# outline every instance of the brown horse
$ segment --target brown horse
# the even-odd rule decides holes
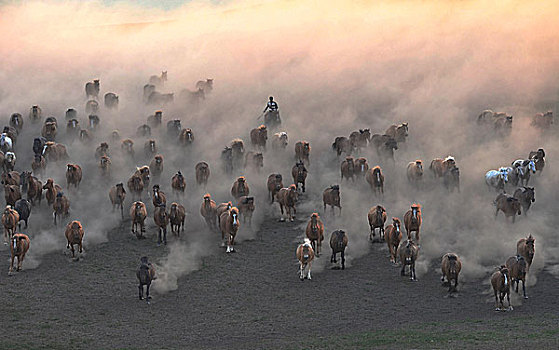
[[[222,234],[222,240],[227,239],[227,246],[226,253],[234,252],[234,240],[237,232],[240,226],[240,223],[238,218],[239,214],[239,210],[235,207],[232,207],[231,209],[221,214],[220,219],[220,227]]]
[[[109,190],[109,197],[112,204],[113,211],[113,213],[116,206],[120,207],[121,214],[121,218],[124,219],[123,210],[123,206],[126,195],[126,191],[125,191],[123,183],[119,183],[117,184]]]
[[[370,129],[360,129],[357,131],[355,131],[351,133],[349,138],[352,148],[359,152],[364,148],[366,148],[371,138],[371,136]]]
[[[496,206],[495,219],[497,216],[500,209],[503,212],[506,218],[512,217],[512,222],[515,223],[515,215],[521,215],[521,205],[520,201],[512,196],[503,193],[499,193],[494,202]]]
[[[163,172],[164,166],[164,159],[162,155],[158,154],[154,156],[154,157],[151,161],[149,166],[150,174],[156,179],[160,179],[161,176]]]
[[[11,171],[7,172],[3,172],[1,175],[1,183],[5,185],[20,185],[21,183],[21,175],[16,171]]]
[[[35,177],[31,175],[31,172],[27,171],[23,171],[21,175],[21,179],[22,191],[27,191],[27,197],[31,204],[34,205],[36,200],[40,206],[42,198],[42,190],[43,186],[41,182]]]
[[[156,142],[154,139],[150,139],[146,141],[144,145],[144,153],[145,157],[149,159],[150,158],[156,155],[158,150]]]
[[[19,185],[5,185],[4,188],[4,193],[5,197],[6,205],[9,205],[14,206],[17,200],[21,199],[22,198],[20,190]]]
[[[510,303],[510,284],[509,271],[505,265],[501,265],[495,273],[491,277],[491,283],[493,288],[495,299],[495,306],[497,311],[500,311],[504,309],[504,305],[503,303],[506,295],[509,307],[509,311],[513,309]],[[500,308],[499,305],[499,300],[500,302]]]
[[[133,196],[133,200],[135,198],[141,199],[144,188],[144,183],[141,176],[135,174],[130,177],[130,178],[127,183],[127,187],[128,187]]]
[[[166,236],[167,232],[167,227],[169,223],[169,214],[167,213],[165,203],[155,207],[154,214],[154,221],[158,229],[158,241],[157,246],[161,245],[162,241],[166,246],[167,242]]]
[[[235,168],[239,167],[242,163],[244,159],[244,143],[242,139],[236,139],[232,140],[231,145],[231,151],[232,161]]]
[[[17,233],[13,235],[10,241],[11,258],[11,262],[9,272],[10,275],[13,271],[15,258],[17,257],[18,261],[16,271],[21,271],[22,263],[24,259],[25,255],[29,249],[30,241],[28,236],[22,233]]]
[[[417,161],[408,163],[407,168],[407,178],[410,183],[415,186],[418,187],[423,177],[423,168],[422,161],[420,160],[415,160]]]
[[[295,159],[298,161],[303,161],[306,165],[310,164],[310,162],[309,157],[311,148],[309,142],[305,141],[300,141],[295,144]]]
[[[231,201],[228,202],[222,203],[220,203],[216,208],[216,215],[218,223],[220,226],[221,214],[228,211],[233,207]]]
[[[172,202],[169,214],[170,225],[172,233],[176,235],[176,236],[180,236],[180,230],[184,231],[184,226],[186,210],[185,210],[184,206],[174,202]]]
[[[300,263],[300,270],[299,272],[301,282],[306,278],[307,279],[312,280],[311,274],[312,262],[315,255],[311,243],[307,237],[304,242],[304,243],[299,245],[296,251],[296,256]],[[307,271],[305,275],[305,270]]]
[[[84,234],[84,230],[81,223],[76,220],[67,224],[65,234],[67,241],[67,249],[71,248],[72,254],[72,258],[75,258],[75,252],[74,245],[78,245],[79,249],[79,253],[82,253],[83,249],[82,248],[82,243]]]
[[[9,205],[4,208],[5,209],[2,214],[1,221],[4,228],[4,241],[7,242],[10,240],[15,233],[17,225],[19,221],[19,216],[18,212]]]
[[[332,214],[335,215],[335,207],[338,207],[340,211],[340,215],[341,215],[342,209],[340,201],[340,194],[339,185],[331,185],[331,186],[323,191],[323,198],[324,212],[326,212],[326,205],[330,205],[332,209]]]
[[[552,111],[548,111],[545,113],[539,113],[532,117],[531,125],[535,127],[544,131],[549,131],[552,126],[554,120]]]
[[[541,148],[540,148],[536,151],[531,151],[529,154],[528,159],[532,160],[536,163],[535,164],[536,171],[542,172],[544,167],[545,167],[545,151]]]
[[[13,113],[10,118],[9,125],[16,129],[18,133],[23,129],[24,121],[22,115],[19,113]]]
[[[202,161],[198,163],[197,163],[195,167],[197,185],[203,185],[204,187],[207,185],[209,177],[210,177],[210,170],[209,166],[207,162]]]
[[[154,111],[156,112],[152,115],[148,116],[147,121],[147,123],[150,127],[155,128],[160,127],[162,123],[162,111]]]
[[[69,214],[70,203],[68,198],[62,193],[64,192],[58,192],[54,201],[53,206],[54,225],[57,225],[57,217],[67,217]]]
[[[257,173],[259,173],[261,168],[263,168],[264,164],[263,163],[264,158],[262,153],[259,152],[257,153],[250,151],[246,153],[244,166],[246,169],[253,170]]]
[[[401,143],[406,142],[406,138],[408,137],[408,124],[409,123],[405,122],[399,125],[394,125],[394,124],[388,127],[388,128],[385,132],[386,135],[388,135],[393,138],[396,142]]]
[[[506,115],[504,116],[500,116],[494,119],[493,126],[494,126],[494,130],[497,135],[504,136],[510,135],[512,128],[513,116],[510,116]]]
[[[270,174],[267,181],[267,187],[271,200],[272,205],[274,201],[274,198],[279,190],[283,188],[282,175],[280,174]]]
[[[392,220],[392,224],[388,225],[384,231],[384,239],[387,243],[390,254],[390,261],[396,265],[397,250],[399,246],[400,242],[402,238],[401,228],[401,224],[399,219],[393,216]]]
[[[343,161],[342,162],[340,167],[341,173],[341,178],[343,181],[344,175],[347,180],[351,178],[354,182],[354,161],[353,157],[349,156]]]
[[[48,205],[50,206],[54,203],[57,193],[61,192],[63,190],[62,189],[59,185],[55,184],[53,179],[49,178],[46,182],[43,188],[46,192],[45,196],[47,200]]]
[[[527,215],[527,212],[530,208],[532,203],[535,202],[535,192],[534,187],[528,187],[524,186],[516,189],[513,196],[514,198],[518,199],[524,211],[524,215]]]
[[[47,161],[54,161],[67,160],[69,157],[66,148],[66,146],[62,144],[50,141],[45,143],[45,147],[43,151],[43,155]]]
[[[33,161],[31,165],[32,171],[35,175],[39,176],[43,175],[46,169],[46,162],[45,158],[41,155],[35,154],[34,157]]]
[[[127,156],[133,159],[135,154],[133,146],[134,146],[134,142],[130,139],[126,139],[121,142],[121,149],[125,156]]]
[[[276,199],[280,206],[281,213],[282,217],[281,217],[280,221],[285,221],[284,214],[284,208],[287,215],[287,217],[290,221],[294,221],[296,213],[296,203],[298,199],[298,194],[296,186],[293,184],[287,188],[283,188],[279,190],[276,196]],[[291,214],[291,210],[293,210],[293,215]]]
[[[348,138],[344,136],[339,136],[341,137],[336,137],[334,143],[332,144],[332,148],[336,153],[338,157],[343,153],[347,156],[349,156],[352,152],[352,146],[351,142]]]
[[[450,293],[457,290],[459,275],[462,265],[460,260],[458,256],[454,253],[446,253],[443,257],[441,263],[441,268],[442,274],[441,281],[445,282],[444,281],[445,277],[449,285],[449,289],[448,292]],[[455,283],[453,288],[452,284],[452,279]]]
[[[375,229],[378,228],[379,230],[379,234],[380,240],[384,239],[385,232],[384,227],[387,217],[386,211],[384,207],[380,205],[376,206],[371,208],[370,209],[367,216],[370,228],[370,232],[369,239],[370,241],[374,241],[375,234]]]
[[[362,157],[355,159],[354,164],[354,175],[359,178],[363,178],[367,172],[369,168],[369,166],[366,158]]]
[[[531,234],[526,238],[524,238],[520,239],[517,243],[517,254],[523,256],[526,261],[528,265],[528,270],[532,263],[535,252],[535,239]]]
[[[143,300],[143,286],[146,285],[146,300],[149,305],[151,298],[149,294],[149,289],[152,281],[156,278],[155,273],[155,269],[151,263],[149,262],[147,257],[142,257],[140,266],[137,270],[136,275],[139,281],[139,300]]]
[[[324,225],[319,216],[318,213],[313,213],[310,217],[310,219],[306,227],[306,236],[310,241],[313,249],[316,253],[316,257],[320,256],[321,249],[321,245],[324,238]]]
[[[77,188],[79,188],[79,185],[82,179],[82,170],[80,166],[76,164],[67,164],[66,178],[67,182],[67,188],[69,189],[70,185],[74,185]]]
[[[523,285],[522,287],[524,299],[528,299],[525,288],[525,284],[527,269],[527,263],[523,256],[519,255],[509,257],[506,261],[506,266],[509,271],[511,282],[511,287],[514,289],[516,282],[516,287],[515,292],[518,293],[519,283],[521,280]]]
[[[381,166],[376,166],[373,168],[368,170],[365,176],[366,180],[369,184],[374,194],[384,195],[383,194],[384,176],[380,167]]]
[[[348,243],[348,238],[347,233],[343,230],[336,230],[332,232],[330,239],[330,246],[332,250],[331,263],[337,263],[336,255],[340,252],[341,258],[341,269],[344,270],[345,268],[345,249]]]
[[[371,139],[371,143],[375,148],[379,157],[383,160],[392,160],[394,163],[394,150],[398,150],[398,146],[396,140],[388,135],[373,134]]]
[[[109,147],[108,143],[104,142],[103,142],[96,148],[95,155],[95,159],[99,159],[104,156],[110,156],[109,151]]]
[[[43,125],[41,132],[41,136],[43,136],[46,140],[50,141],[54,141],[56,137],[57,133],[57,123],[55,122],[45,122]]]
[[[242,196],[248,196],[250,192],[249,186],[248,185],[244,176],[241,176],[237,178],[237,179],[234,183],[231,189],[231,194],[234,198],[238,198]]]
[[[98,169],[99,167],[100,175],[105,178],[109,178],[111,174],[111,161],[109,157],[104,155],[99,160]]]
[[[266,148],[266,143],[268,138],[267,133],[267,129],[265,125],[260,125],[259,127],[251,130],[250,134],[251,144],[256,148],[261,150],[265,150]]]
[[[402,267],[401,270],[401,276],[405,276],[405,267],[409,265],[410,277],[411,281],[416,281],[415,263],[418,257],[419,251],[419,247],[411,239],[407,239],[400,242],[397,251],[397,256],[399,256]]]
[[[178,171],[172,178],[171,182],[171,186],[174,193],[178,195],[184,195],[185,190],[186,186],[186,182],[184,177],[180,171]]]
[[[179,143],[184,146],[190,146],[193,144],[194,140],[194,136],[192,130],[189,128],[184,128],[186,129],[182,129],[179,135]]]
[[[292,169],[292,173],[293,181],[297,190],[299,187],[299,183],[301,183],[302,192],[304,193],[305,191],[305,185],[306,179],[308,172],[302,160],[300,160],[294,165]]]
[[[238,198],[237,203],[237,207],[239,210],[240,217],[241,215],[243,219],[243,223],[245,223],[248,219],[249,226],[251,226],[252,217],[255,209],[254,201],[255,203],[254,197],[250,196],[242,196]]]
[[[156,184],[157,185],[154,185],[152,189],[153,193],[152,200],[154,207],[165,206],[167,202],[166,201],[166,196],[164,192],[160,190],[160,186]]]
[[[453,192],[456,187],[458,193],[460,193],[460,172],[458,167],[454,166],[444,173],[443,178],[443,183],[445,187],[449,192]]]
[[[421,204],[413,204],[409,210],[405,213],[404,218],[404,224],[406,232],[408,239],[412,239],[411,236],[412,231],[415,231],[415,241],[419,243],[420,235],[420,228],[422,221],[421,208]]]
[[[212,200],[210,194],[204,194],[203,201],[201,206],[200,211],[201,216],[205,219],[208,228],[213,229],[217,228],[216,222],[217,216],[217,210],[216,201]]]
[[[138,239],[143,238],[143,234],[145,231],[145,220],[147,216],[147,211],[146,207],[144,203],[140,201],[135,201],[132,205],[129,212],[130,214],[132,224],[131,229],[132,233],[136,235]],[[139,234],[137,228],[139,224],[140,228]]]

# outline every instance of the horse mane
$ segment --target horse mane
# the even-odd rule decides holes
[[[444,160],[445,161],[455,161],[455,158],[452,156],[451,155],[447,156]]]
[[[457,257],[458,258],[455,254],[451,253],[452,254],[448,254],[448,257],[449,261],[457,261]]]
[[[414,209],[414,208],[418,210],[419,212],[421,209],[421,205],[419,204],[413,203],[415,204],[412,204],[411,208]]]

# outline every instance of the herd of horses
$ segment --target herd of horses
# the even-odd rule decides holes
[[[48,206],[52,208],[54,226],[69,217],[70,199],[48,173],[59,164],[70,160],[67,147],[57,142],[60,132],[57,119],[53,117],[43,118],[42,108],[35,105],[30,108],[28,119],[39,134],[33,141],[33,159],[30,171],[16,171],[16,142],[25,122],[21,114],[14,112],[0,137],[0,159],[6,204],[2,217],[6,244],[10,244],[12,257],[11,274],[17,257],[19,271],[30,244],[29,236],[21,232],[21,220],[27,223],[33,207],[39,211],[44,190]],[[139,240],[145,237],[149,203],[143,201],[147,192],[153,206],[153,220],[158,229],[157,244],[167,244],[167,226],[178,239],[185,226],[186,209],[179,201],[167,205],[167,194],[160,188],[165,158],[158,148],[161,141],[152,135],[152,129],[161,129],[164,113],[160,110],[147,117],[147,122],[136,129],[136,136],[146,138],[143,153],[150,165],[136,165],[129,179],[117,183],[109,189],[108,196],[114,210],[118,209],[123,220],[127,195],[133,200],[128,211],[132,232]],[[394,153],[406,144],[410,126],[405,122],[389,126],[383,134],[372,134],[370,129],[361,129],[335,138],[331,148],[340,161],[341,184],[366,180],[375,199],[384,200],[385,175],[380,165],[370,166],[367,159],[360,156],[365,148],[372,148],[382,162],[395,164]],[[391,263],[401,265],[400,274],[404,276],[408,268],[410,280],[417,280],[415,267],[420,251],[420,236],[422,221],[422,206],[413,202],[402,218],[393,217],[387,226],[387,210],[380,204],[370,208],[367,217],[370,230],[369,241],[387,243]],[[234,171],[260,173],[268,146],[268,132],[273,133],[270,142],[272,151],[286,151],[289,141],[288,132],[279,130],[282,123],[258,125],[249,132],[250,147],[237,137],[221,151],[221,164],[215,167],[203,160],[194,165],[196,185],[205,190],[214,169],[230,176]],[[496,214],[500,211],[513,220],[523,209],[525,214],[535,200],[535,187],[528,187],[531,174],[542,172],[545,165],[545,150],[530,151],[528,158],[514,160],[511,165],[488,171],[485,176],[487,186],[499,192],[495,200]],[[235,252],[235,238],[242,224],[251,223],[256,201],[245,176],[237,176],[231,188],[231,201],[216,203],[209,192],[202,197],[200,212],[209,230],[221,232],[221,242],[227,253]],[[306,192],[306,183],[311,157],[311,144],[305,140],[295,142],[291,180],[284,185],[285,177],[278,173],[269,174],[266,184],[270,204],[279,203],[280,221],[294,221],[297,214],[297,204]],[[510,284],[522,282],[525,297],[525,277],[533,258],[535,240],[531,235],[517,243],[517,255],[510,258],[490,278],[497,298],[503,308],[503,297],[509,298]],[[86,99],[85,111],[89,114],[87,127],[81,129],[76,110],[69,108],[65,116],[67,121],[66,136],[86,142],[98,138],[100,80],[95,80],[85,85]],[[306,240],[296,248],[300,280],[310,279],[313,260],[321,255],[326,228],[317,211],[310,215],[305,232]],[[122,138],[116,129],[96,147],[94,156],[101,179],[110,180],[112,159],[109,143],[120,142],[120,157],[134,159],[135,154],[133,138]],[[446,190],[460,192],[460,171],[454,156],[431,160],[429,170],[435,179],[441,179]],[[146,105],[164,105],[173,101],[173,94],[159,92],[167,79],[167,71],[158,76],[152,76],[144,87],[143,99]],[[449,293],[456,290],[462,265],[458,254],[450,252],[443,255],[441,262],[442,279],[449,283]],[[167,121],[165,139],[175,139],[180,146],[189,149],[196,141],[192,128],[182,128],[180,119]],[[477,119],[479,125],[493,125],[496,135],[508,135],[512,126],[512,116],[485,110]],[[336,228],[330,235],[331,263],[337,263],[339,253],[341,269],[345,269],[345,250],[348,244],[348,231]],[[65,237],[73,258],[81,252],[85,229],[77,219],[66,224]],[[342,215],[341,185],[333,184],[322,190],[323,213],[330,205],[332,215]],[[146,256],[142,258],[137,273],[139,284],[139,298],[143,299],[143,287],[147,285],[146,296],[149,303],[149,287],[155,276],[155,269]],[[424,163],[420,158],[408,163],[405,172],[410,186],[421,192],[424,179]],[[66,189],[78,191],[83,175],[82,164],[66,163]],[[185,198],[186,177],[178,170],[170,180],[173,198]],[[197,92],[184,92],[180,95],[205,96],[213,90],[213,79],[196,82]],[[105,93],[103,102],[107,110],[118,109],[119,97],[114,93]],[[553,122],[550,112],[534,117],[533,125],[542,128]],[[507,193],[507,189],[514,189],[512,196]]]

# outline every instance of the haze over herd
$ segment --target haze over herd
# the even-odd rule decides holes
[[[39,283],[48,256],[65,255],[64,264],[88,265],[90,251],[121,251],[129,244],[146,252],[134,257],[138,270],[113,266],[134,279],[114,282],[129,285],[130,297],[153,298],[152,308],[174,290],[188,288],[190,273],[204,269],[215,254],[232,256],[227,269],[242,271],[257,242],[268,244],[271,251],[289,251],[292,258],[280,262],[291,267],[292,278],[318,285],[326,274],[346,274],[369,255],[405,286],[424,283],[423,276],[438,271],[450,296],[469,292],[460,287],[469,283],[486,285],[486,293],[478,297],[478,309],[509,309],[530,304],[530,290],[547,281],[538,278],[544,272],[559,278],[556,202],[559,197],[556,157],[559,144],[556,115],[558,106],[556,25],[557,4],[542,1],[538,19],[522,15],[538,6],[526,4],[504,7],[485,2],[411,5],[403,10],[397,2],[337,4],[338,8],[315,8],[306,2],[249,2],[209,5],[198,2],[172,10],[143,10],[136,6],[46,2],[0,5],[0,54],[4,62],[0,77],[1,164],[5,206],[2,216],[5,244],[1,248],[4,289],[23,275]],[[290,235],[290,244],[279,244],[270,233]],[[116,230],[126,243],[113,242],[109,233]]]

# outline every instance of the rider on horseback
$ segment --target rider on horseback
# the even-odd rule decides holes
[[[276,112],[280,109],[279,108],[276,102],[274,101],[272,96],[270,96],[266,106],[263,112],[264,113],[268,110],[270,110],[272,112]]]

